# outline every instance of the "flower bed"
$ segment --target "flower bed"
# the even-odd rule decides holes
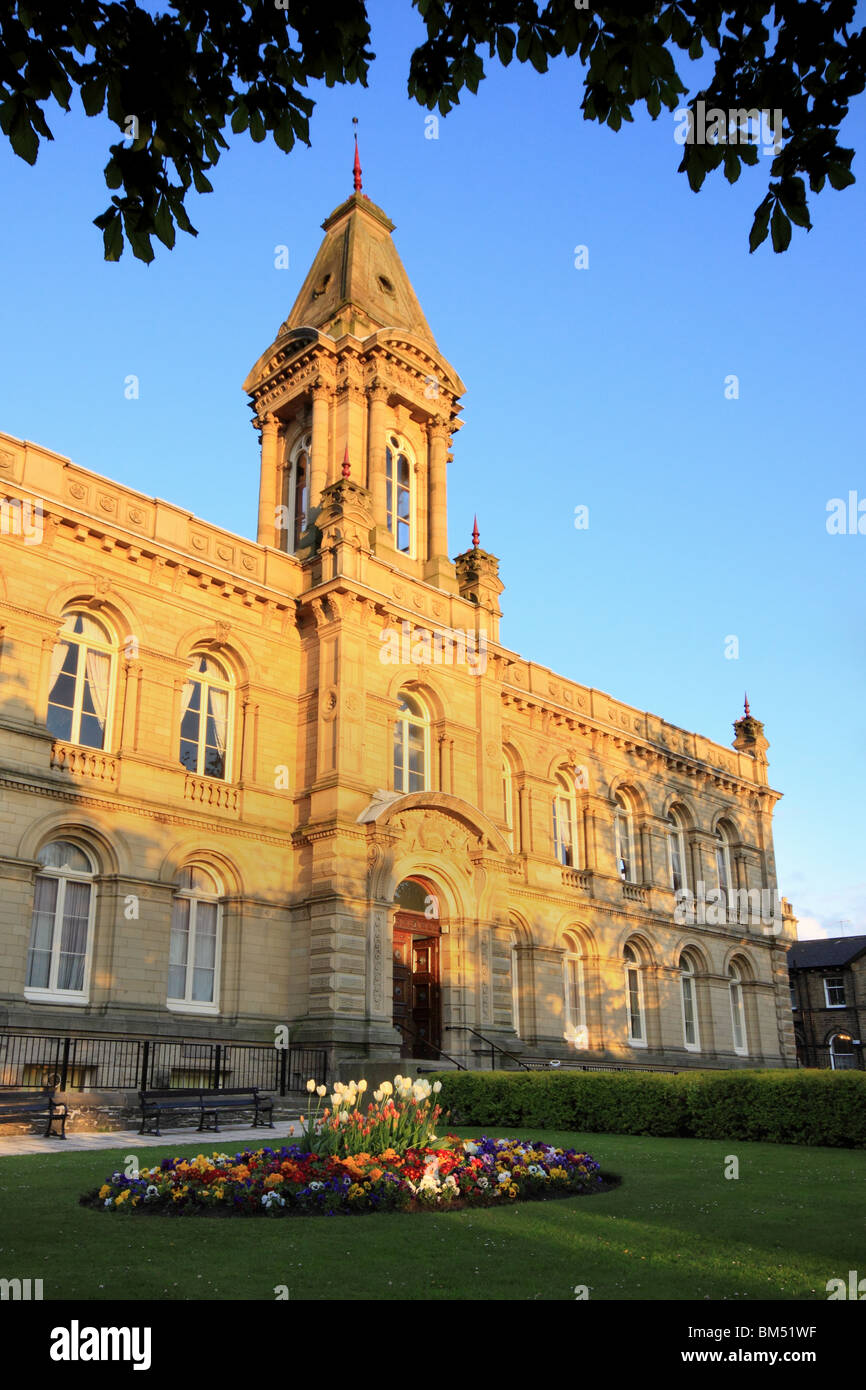
[[[117,1172],[98,1190],[81,1197],[82,1204],[113,1212],[266,1216],[455,1209],[467,1206],[507,1205],[510,1201],[581,1195],[607,1190],[612,1184],[589,1154],[552,1147],[536,1141],[482,1138],[470,1143],[449,1135],[439,1148],[409,1148],[401,1155],[393,1147],[375,1155],[363,1152],[344,1157],[316,1154],[295,1145],[229,1154],[199,1155],[193,1159],[169,1158],[131,1178]]]

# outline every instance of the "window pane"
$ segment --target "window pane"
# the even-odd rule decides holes
[[[188,957],[189,919],[190,904],[189,900],[175,897],[173,901],[172,924],[170,943],[168,997],[172,999],[184,999],[186,991],[186,969]]]
[[[36,877],[30,948],[28,956],[27,986],[47,988],[50,982],[51,953],[58,888],[58,880],[46,877]]]
[[[89,884],[67,880],[65,888],[64,911],[60,945],[59,969],[57,984],[59,989],[78,990],[83,989],[88,919],[91,889]]]

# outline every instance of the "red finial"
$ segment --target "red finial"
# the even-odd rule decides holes
[[[344,458],[342,464],[342,477],[345,479],[350,477],[350,466],[348,448],[347,443],[345,447]]]
[[[358,147],[357,130],[354,137],[355,141],[355,151],[353,171],[354,179],[354,189],[355,193],[360,193],[362,189],[362,174]],[[356,127],[358,123],[358,117],[353,117],[353,123]]]
[[[473,547],[478,549],[480,537],[477,524],[477,515],[475,515],[472,536]]]
[[[744,702],[744,717],[749,718],[750,716],[750,710],[747,693],[746,692]]]

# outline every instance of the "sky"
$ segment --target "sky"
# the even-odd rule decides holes
[[[866,933],[866,865],[863,854],[865,534],[828,534],[828,503],[853,493],[865,501],[863,353],[865,183],[810,196],[813,231],[795,230],[788,253],[748,252],[748,232],[769,178],[765,155],[732,186],[715,173],[695,195],[680,173],[675,116],[641,114],[617,133],[582,120],[580,68],[560,58],[544,76],[523,65],[489,66],[487,80],[434,128],[405,91],[410,54],[424,33],[418,16],[399,0],[372,0],[372,67],[368,87],[312,88],[311,145],[288,154],[237,135],[211,175],[214,192],[186,203],[198,238],[183,235],[148,267],[131,257],[106,265],[94,219],[109,203],[101,174],[118,131],[104,118],[48,113],[55,138],[30,169],[0,139],[0,430],[57,451],[85,467],[246,536],[256,534],[258,446],[241,383],[288,313],[322,238],[321,222],[352,190],[352,116],[358,117],[365,192],[396,222],[395,242],[441,350],[468,386],[449,477],[450,553],[467,549],[476,512],[483,547],[500,558],[504,643],[533,661],[726,745],[747,696],[769,739],[770,784],[784,794],[774,814],[778,883],[800,919],[800,936]],[[866,106],[861,98],[843,127],[842,145],[863,147]],[[128,376],[139,378],[139,399],[126,398]],[[587,529],[574,526],[577,507],[588,507]],[[289,247],[288,268],[277,268],[279,246]]]

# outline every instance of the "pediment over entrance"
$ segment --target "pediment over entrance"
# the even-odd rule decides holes
[[[459,856],[468,862],[470,854],[478,854],[487,849],[510,856],[510,852],[501,832],[484,814],[461,800],[446,793],[428,791],[405,795],[379,791],[358,818],[360,824],[375,824],[376,829],[400,836],[407,850],[418,848],[431,852]]]

